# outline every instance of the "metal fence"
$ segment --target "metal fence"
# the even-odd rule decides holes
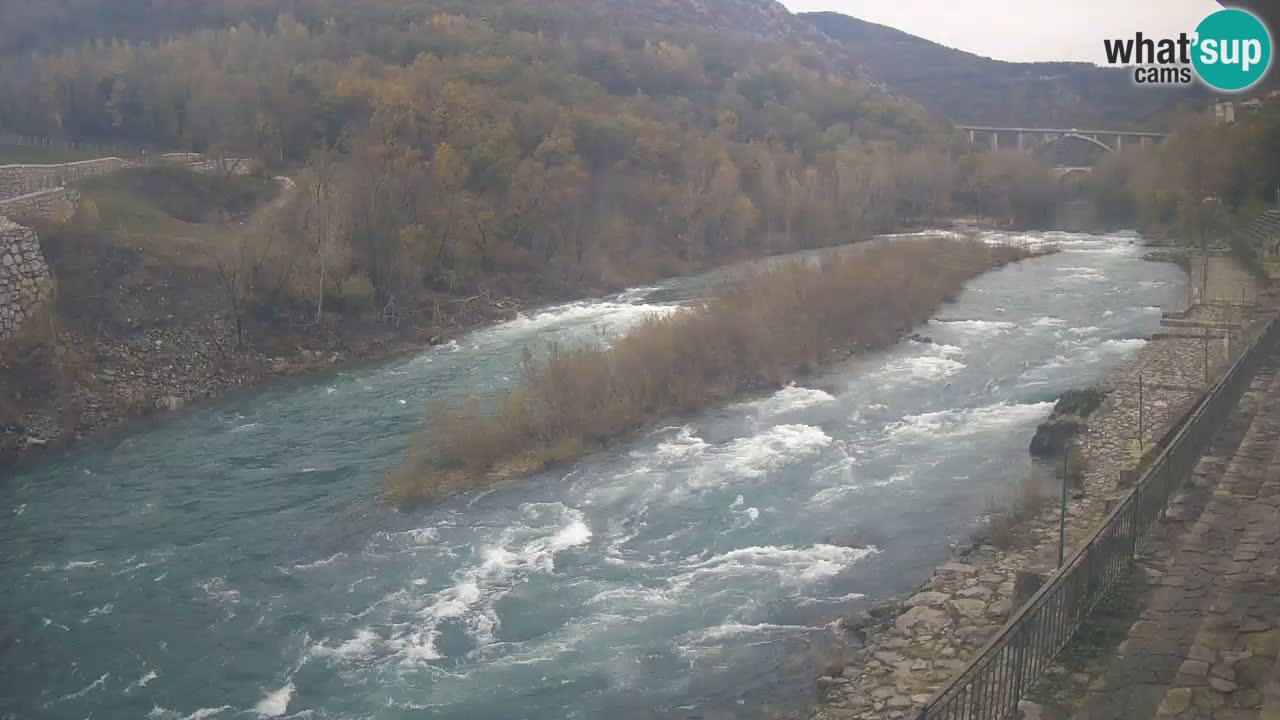
[[[1164,513],[1171,496],[1184,484],[1214,435],[1241,398],[1280,337],[1280,321],[1270,320],[1223,377],[1196,407],[1171,442],[1141,476],[1127,496],[1118,504],[1083,546],[1077,549],[1060,571],[1016,613],[992,640],[919,711],[918,720],[1003,720],[1013,714],[1021,698],[1051,664],[1108,589],[1127,571],[1140,541]]]
[[[35,147],[55,149],[80,153],[89,157],[138,155],[142,152],[137,148],[128,145],[91,143],[65,139],[61,140],[42,136],[30,136],[0,132],[0,145],[10,145],[24,147]]]

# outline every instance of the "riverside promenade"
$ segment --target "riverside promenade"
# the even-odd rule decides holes
[[[1262,598],[1267,580],[1277,589],[1269,551],[1265,503],[1256,503],[1242,522],[1222,498],[1205,521],[1232,527],[1231,539],[1202,533],[1202,543],[1227,559],[1218,575],[1193,575],[1189,583],[1179,577],[1185,566],[1157,573],[1171,585],[1209,603],[1190,611],[1188,598],[1161,601],[1133,623],[1133,632],[1158,644],[1175,624],[1181,633],[1173,648],[1124,644],[1114,661],[1095,657],[1088,673],[1054,665],[1019,709],[1026,720],[1057,718],[1149,718],[1163,705],[1164,717],[1240,720],[1258,716],[1265,704],[1263,663],[1274,655],[1275,634],[1252,640],[1259,652],[1247,650],[1249,638],[1211,637],[1212,658],[1192,642],[1202,629],[1228,625],[1241,613],[1270,614],[1264,599],[1245,600],[1243,609],[1224,611],[1207,624],[1198,620],[1212,608],[1225,607],[1217,594],[1242,583]],[[943,565],[916,592],[847,617],[843,625],[862,645],[822,679],[823,701],[809,714],[812,720],[900,720],[918,717],[923,706],[1000,628],[1022,601],[1055,569],[1058,553],[1058,511],[1056,504],[1025,525],[1021,542],[1003,548],[981,543],[959,549],[956,561]],[[1203,394],[1243,348],[1265,318],[1258,308],[1213,301],[1173,314],[1167,326],[1106,382],[1107,397],[1076,442],[1088,468],[1066,511],[1067,555],[1087,539],[1130,487],[1140,424],[1146,444],[1163,435]],[[1262,491],[1265,447],[1276,448],[1276,428],[1261,420],[1255,429],[1253,409],[1274,405],[1274,412],[1262,415],[1280,422],[1280,387],[1275,387],[1276,358],[1271,358],[1231,420],[1242,454],[1233,471],[1243,502]],[[1224,477],[1231,464],[1224,456],[1203,459],[1193,487],[1201,487],[1218,467]],[[1180,681],[1191,683],[1199,662],[1206,663],[1199,687],[1188,686],[1190,698],[1184,707]],[[1177,518],[1199,506],[1178,498],[1169,517]],[[1255,715],[1214,714],[1250,703]],[[1232,665],[1248,661],[1238,679],[1226,679]],[[1208,694],[1243,691],[1243,695],[1218,702]],[[1254,634],[1270,630],[1260,618],[1248,627]],[[1151,618],[1156,612],[1167,613],[1168,629]],[[1201,706],[1218,708],[1208,714],[1183,714]],[[1169,533],[1163,522],[1154,533],[1158,539]],[[1164,706],[1166,694],[1175,689],[1172,702]],[[1220,492],[1235,493],[1234,484]]]
[[[1214,454],[1203,457],[1190,482],[1174,500],[1160,528],[1138,557],[1130,591],[1135,597],[1135,614],[1118,647],[1070,678],[1076,692],[1054,692],[1052,680],[1032,691],[1033,702],[1023,704],[1026,718],[1089,720],[1280,720],[1280,496],[1280,354],[1272,354],[1214,443]]]

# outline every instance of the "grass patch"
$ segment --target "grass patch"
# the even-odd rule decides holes
[[[973,539],[1002,549],[1009,549],[1025,545],[1034,539],[1028,535],[1029,523],[1060,502],[1061,483],[1064,473],[1067,486],[1073,489],[1073,497],[1080,497],[1089,466],[1080,451],[1068,449],[1065,464],[1060,458],[1050,467],[1040,464],[1033,464],[1020,479],[1012,483],[1004,494],[990,500],[987,517],[975,533]]]
[[[190,267],[207,267],[210,263],[208,244],[228,232],[223,222],[229,217],[248,212],[270,200],[276,191],[270,180],[242,176],[218,177],[175,167],[151,167],[130,169],[86,180],[80,184],[81,202],[72,223],[86,230],[100,230],[110,233],[120,242],[152,257]]]
[[[215,222],[251,211],[272,199],[276,191],[274,184],[265,178],[235,175],[229,176],[195,172],[182,167],[159,166],[128,169],[82,183],[86,189],[95,190],[109,187],[119,191],[146,198],[157,210],[177,220],[188,223]]]
[[[704,304],[672,315],[651,317],[606,347],[554,348],[545,359],[526,353],[521,376],[513,390],[490,400],[475,398],[430,407],[425,435],[403,464],[387,476],[385,489],[388,500],[397,505],[444,496],[461,489],[518,476],[571,460],[666,416],[691,413],[749,391],[777,387],[820,366],[838,347],[861,350],[886,347],[956,296],[970,278],[1003,264],[1029,256],[1025,248],[950,239],[898,240],[825,255],[818,263],[796,260],[746,274],[718,289]]]
[[[990,501],[987,519],[979,531],[979,540],[1002,549],[1017,547],[1027,541],[1027,524],[1055,503],[1055,497],[1049,490],[1047,480],[1034,468],[1029,470],[1001,496]]]

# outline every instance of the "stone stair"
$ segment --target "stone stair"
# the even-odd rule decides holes
[[[1280,253],[1280,210],[1267,210],[1251,223],[1237,231],[1239,236],[1245,240],[1250,245],[1258,249],[1261,256],[1273,256]]]
[[[1223,457],[1204,457],[1188,487],[1171,506],[1160,537],[1144,555],[1141,565],[1153,587],[1142,612],[1075,716],[1076,720],[1227,720],[1280,719],[1280,675],[1276,675],[1280,627],[1280,447],[1280,358],[1272,357],[1220,434],[1225,440],[1214,439]]]

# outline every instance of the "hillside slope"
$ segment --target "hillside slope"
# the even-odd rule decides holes
[[[43,372],[48,393],[11,404],[9,424],[36,438],[77,431],[157,405],[131,388],[154,387],[167,407],[319,357],[363,357],[403,343],[424,343],[527,302],[592,295],[750,257],[855,241],[876,232],[946,216],[956,200],[982,198],[991,216],[1031,221],[1053,197],[1040,192],[1030,214],[1025,193],[961,190],[980,181],[1003,188],[1036,187],[1037,169],[1021,163],[959,163],[965,147],[952,129],[878,86],[842,47],[771,0],[69,0],[64,4],[25,3],[6,15],[0,37],[0,131],[254,158],[273,174],[294,177],[298,191],[241,224],[242,203],[205,208],[202,192],[178,198],[169,191],[202,189],[161,178],[114,178],[82,189],[85,201],[69,226],[39,228],[62,294],[42,335],[0,365],[23,383]],[[162,347],[206,346],[208,362],[181,364],[147,354],[159,338]],[[128,392],[92,377],[102,365],[130,380]],[[67,348],[85,352],[86,363],[62,363]],[[158,287],[172,303],[145,304]]]
[[[1086,127],[1163,129],[1171,112],[1181,104],[1202,105],[1211,98],[1200,88],[1145,88],[1137,92],[1128,71],[1083,63],[1059,62],[1017,63],[994,60],[944,46],[889,27],[835,13],[825,12],[800,15],[828,36],[843,44],[852,57],[894,92],[913,99],[932,112],[955,123],[1063,127]]]

